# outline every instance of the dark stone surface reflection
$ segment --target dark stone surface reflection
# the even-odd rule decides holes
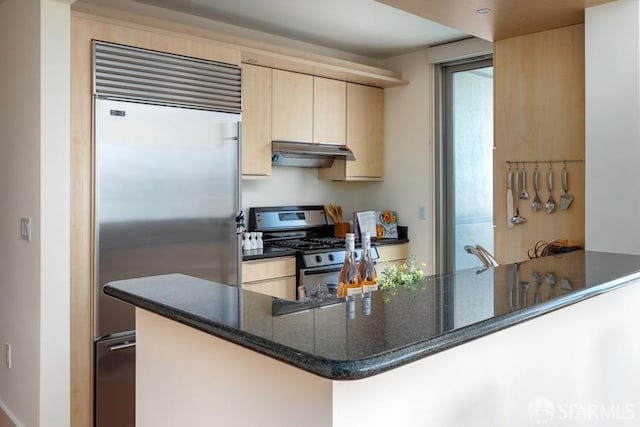
[[[547,257],[485,270],[467,270],[447,275],[428,277],[416,287],[374,291],[365,302],[360,294],[350,301],[336,301],[324,306],[289,303],[292,308],[288,314],[278,315],[277,308],[287,303],[270,297],[180,275],[117,282],[108,287],[107,293],[168,317],[329,378],[340,379],[362,378],[404,364],[610,290],[630,280],[629,276],[640,271],[640,257],[636,256],[579,251],[556,257]]]

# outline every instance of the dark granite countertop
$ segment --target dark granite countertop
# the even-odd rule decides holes
[[[566,254],[559,258],[547,257],[485,270],[466,270],[452,274],[428,277],[417,287],[375,291],[363,305],[363,296],[358,296],[351,302],[335,300],[323,305],[288,302],[260,294],[191,277],[176,274],[113,282],[105,287],[105,293],[182,323],[329,379],[346,380],[365,378],[431,355],[623,286],[640,278],[640,256],[578,251]]]
[[[372,245],[375,246],[391,245],[396,244],[408,243],[410,239],[406,238],[383,238],[379,239],[375,239],[372,241]]]
[[[293,249],[280,247],[265,247],[267,248],[243,251],[243,255],[242,260],[245,261],[265,259],[272,258],[288,256],[292,256],[297,252]]]
[[[243,251],[242,256],[243,254],[242,260],[245,261],[265,259],[281,257],[294,255],[297,251],[294,249],[283,247],[275,247],[271,246],[260,249]],[[404,238],[387,238],[385,239],[379,239],[372,242],[373,246],[391,245],[395,244],[408,243],[410,239]]]

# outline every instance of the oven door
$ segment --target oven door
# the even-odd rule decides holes
[[[318,267],[303,269],[299,270],[299,287],[302,287],[306,296],[316,295],[322,286],[326,286],[326,291],[330,294],[336,295],[339,275],[342,266],[339,265],[333,265],[335,266],[323,267]],[[298,297],[300,299],[300,291]]]

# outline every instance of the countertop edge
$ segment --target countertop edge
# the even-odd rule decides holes
[[[374,356],[353,361],[343,361],[324,358],[309,353],[297,351],[292,348],[228,326],[203,319],[184,311],[108,286],[103,289],[106,294],[201,331],[239,345],[324,378],[331,380],[357,380],[376,375],[502,330],[588,299],[628,285],[640,279],[640,271],[573,293],[533,307],[479,322],[424,341],[402,347]]]

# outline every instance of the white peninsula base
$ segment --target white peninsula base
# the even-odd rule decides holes
[[[366,379],[350,381],[334,381],[320,377],[142,309],[136,308],[137,334],[137,398],[136,427],[216,426],[229,427],[297,427],[412,426],[479,427],[546,425],[555,426],[638,426],[640,422],[640,281]]]

